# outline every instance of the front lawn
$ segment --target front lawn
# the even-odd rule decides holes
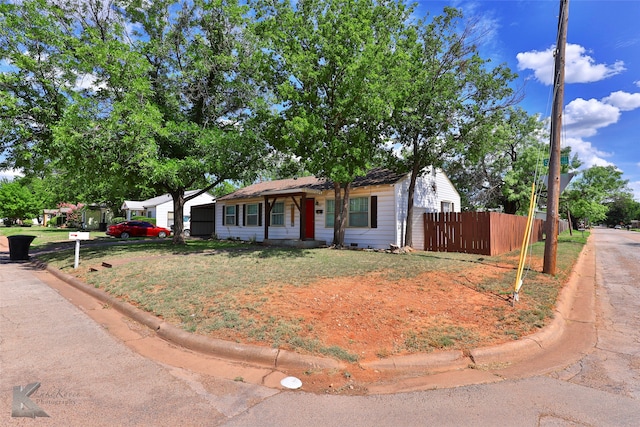
[[[529,271],[525,275],[519,302],[512,306],[511,298],[519,252],[492,257],[465,254],[420,252],[396,254],[351,250],[270,248],[238,242],[201,240],[190,240],[186,246],[174,246],[168,241],[133,242],[116,246],[82,246],[78,271],[73,271],[73,250],[61,250],[41,254],[38,258],[54,266],[191,332],[239,342],[254,343],[356,361],[419,351],[426,352],[441,349],[467,349],[516,339],[539,329],[550,320],[559,290],[566,280],[588,236],[578,233],[572,237],[564,234],[559,238],[557,278],[540,274],[544,242],[533,245]],[[113,268],[102,268],[102,262],[110,264]]]

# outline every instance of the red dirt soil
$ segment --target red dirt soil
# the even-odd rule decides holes
[[[491,345],[513,340],[513,335],[505,334],[506,328],[520,336],[529,333],[530,325],[505,324],[505,319],[517,313],[507,296],[477,291],[469,278],[485,280],[494,276],[497,281],[505,272],[505,266],[485,265],[480,264],[461,273],[429,273],[413,278],[390,282],[382,278],[383,273],[357,277],[333,279],[302,287],[288,286],[279,287],[274,295],[273,288],[266,288],[250,295],[237,295],[239,307],[259,303],[262,320],[272,316],[277,319],[296,321],[311,328],[301,327],[297,335],[306,338],[315,338],[326,346],[337,346],[358,357],[360,361],[374,360],[382,357],[408,353],[405,343],[408,334],[435,328],[442,329],[448,327],[465,330],[474,337],[471,347]],[[226,331],[214,334],[220,338],[249,342],[253,341],[238,331]],[[527,309],[527,300],[520,300],[517,310]],[[269,296],[266,302],[260,300],[265,294]],[[452,347],[464,349],[464,344]]]

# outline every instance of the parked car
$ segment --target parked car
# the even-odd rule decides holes
[[[183,236],[186,237],[190,237],[190,216],[186,215],[184,216],[183,217]],[[174,232],[174,226],[172,223],[170,226],[171,231]]]
[[[148,222],[142,221],[126,221],[109,226],[106,232],[107,235],[126,239],[130,237],[155,237],[164,238],[171,234],[171,230],[163,227],[158,227]]]

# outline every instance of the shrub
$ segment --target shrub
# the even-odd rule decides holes
[[[117,224],[126,220],[126,218],[122,217],[114,217],[110,219],[110,224]]]
[[[143,221],[151,223],[155,225],[156,225],[156,218],[151,218],[143,216],[135,216],[130,219],[132,220],[139,221]]]

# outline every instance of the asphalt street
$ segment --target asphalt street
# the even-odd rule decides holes
[[[108,311],[89,298],[64,293],[41,280],[43,273],[32,264],[9,262],[8,250],[0,245],[0,264],[0,425],[17,426],[423,426],[640,426],[640,233],[608,229],[594,229],[588,246],[595,269],[595,286],[578,288],[574,297],[581,302],[568,318],[566,333],[561,340],[531,360],[500,369],[465,369],[428,378],[415,378],[393,392],[388,388],[367,396],[316,395],[302,391],[289,391],[277,386],[283,374],[272,369],[254,368],[202,357],[176,364],[176,358],[164,360],[161,356],[177,350],[171,346],[159,347],[130,325],[129,335],[115,332],[86,313]]]

